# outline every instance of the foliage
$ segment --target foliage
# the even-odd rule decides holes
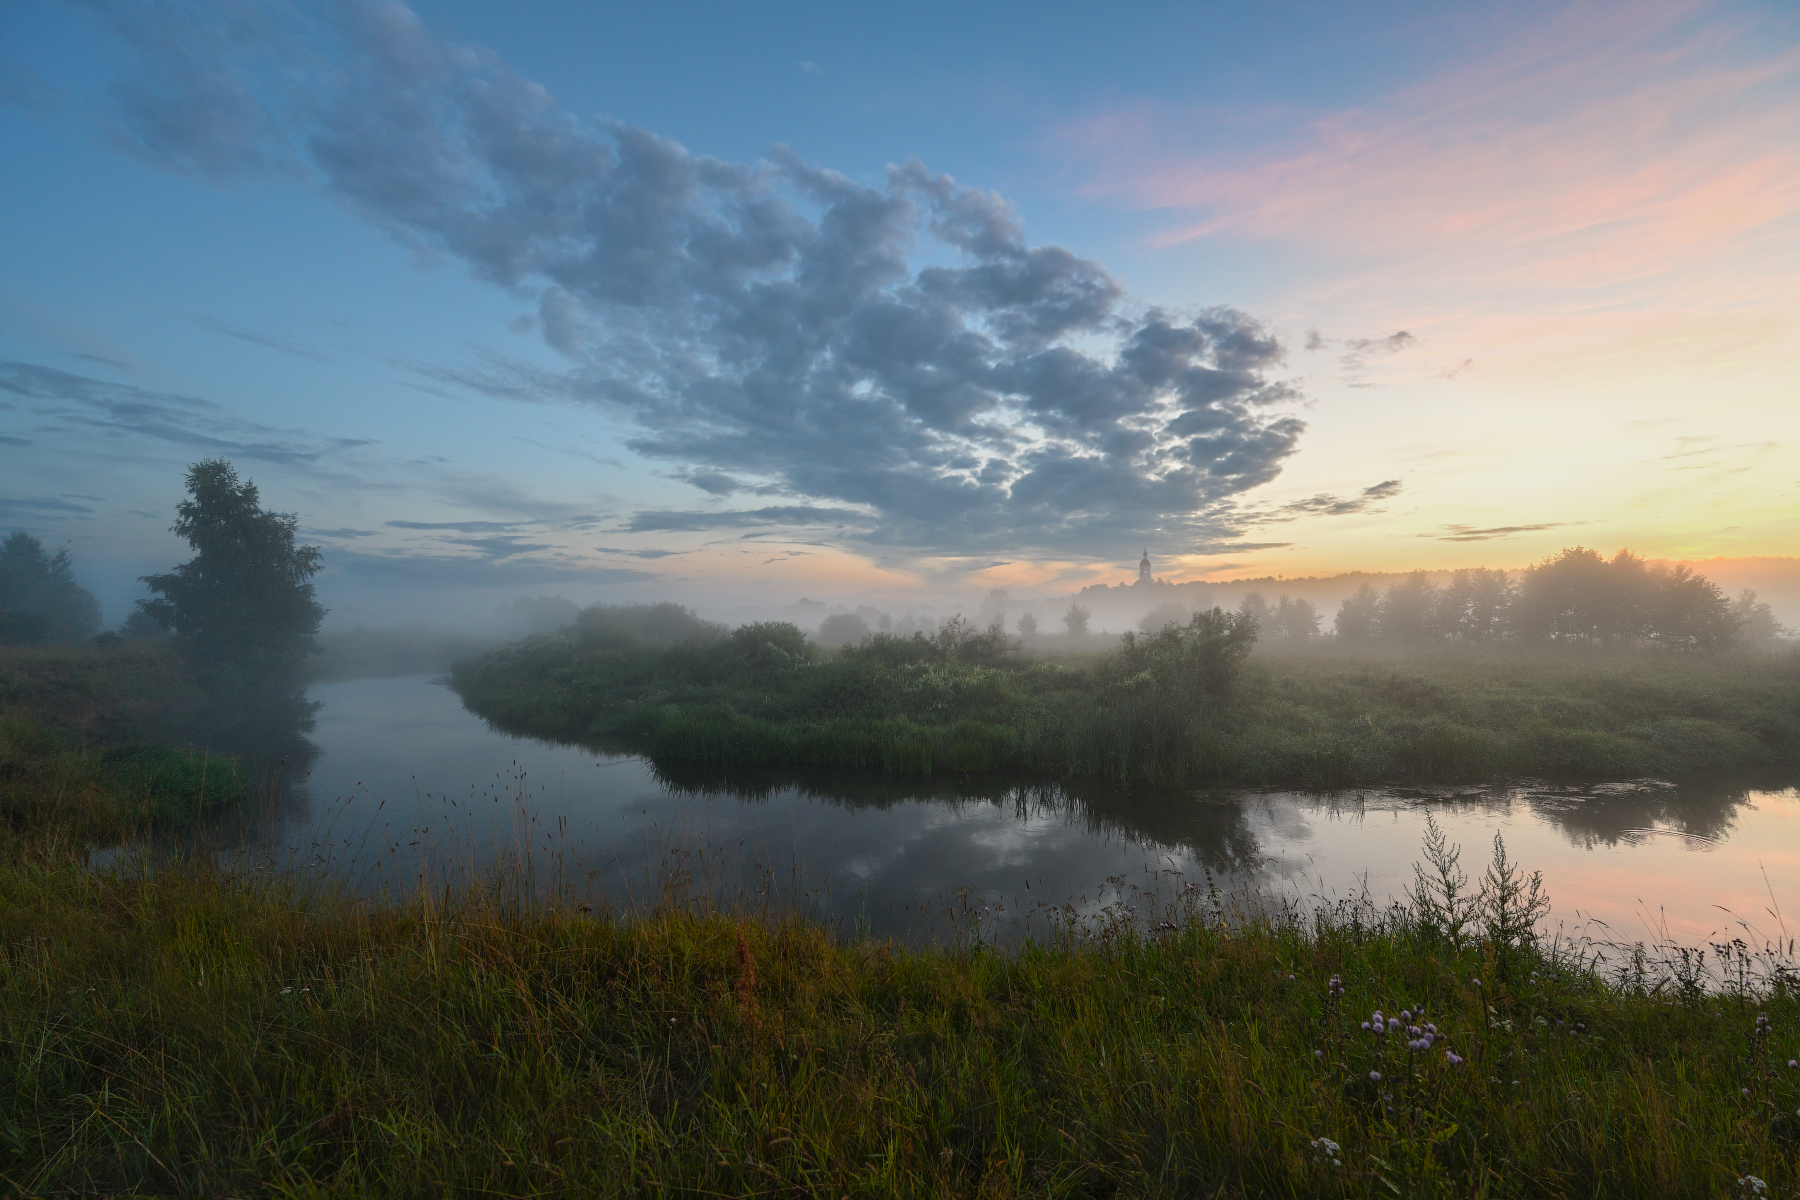
[[[1010,769],[1168,784],[1203,783],[1334,788],[1386,782],[1468,781],[1520,775],[1563,779],[1764,777],[1785,783],[1800,766],[1800,659],[1778,655],[1743,661],[1633,649],[1423,643],[1407,649],[1329,643],[1246,658],[1248,618],[1214,611],[1152,636],[1130,635],[1108,656],[1065,663],[1023,656],[1001,630],[954,622],[931,635],[876,635],[824,654],[790,624],[747,626],[717,641],[588,643],[567,634],[530,639],[458,665],[451,681],[472,709],[505,730],[646,751],[663,761],[863,767],[906,773]]]
[[[823,646],[834,647],[859,642],[870,635],[872,631],[867,623],[859,616],[853,613],[839,613],[827,617],[820,625],[817,641]]]
[[[1534,566],[1515,580],[1502,571],[1458,570],[1445,587],[1437,587],[1425,572],[1415,572],[1379,593],[1367,583],[1341,606],[1335,625],[1339,639],[1353,643],[1420,644],[1443,640],[1482,644],[1505,640],[1565,645],[1646,643],[1687,650],[1720,650],[1735,645],[1767,649],[1779,643],[1780,628],[1764,605],[1759,609],[1752,595],[1733,606],[1713,583],[1684,566],[1654,567],[1623,549],[1608,561],[1592,550],[1577,546]]]
[[[1086,634],[1091,616],[1091,611],[1073,599],[1061,619],[1070,637],[1078,637]]]
[[[186,539],[197,555],[166,574],[147,576],[142,580],[158,598],[139,602],[143,611],[174,632],[178,644],[213,672],[214,684],[226,690],[296,681],[306,656],[316,650],[315,636],[325,611],[316,603],[310,578],[321,569],[319,548],[296,545],[297,517],[263,510],[255,483],[240,480],[228,461],[214,458],[195,464],[185,477],[189,498],[178,505],[173,532]]]
[[[1049,906],[1036,911],[1042,936],[1017,952],[848,941],[784,912],[727,912],[673,892],[646,910],[588,915],[569,904],[535,905],[505,885],[384,905],[201,867],[101,870],[10,856],[0,863],[0,1035],[10,1047],[0,1173],[21,1194],[1093,1196],[1748,1195],[1746,1178],[1786,1195],[1798,1184],[1800,1073],[1779,1065],[1800,1054],[1800,1006],[1787,986],[1659,991],[1538,942],[1502,968],[1485,927],[1454,948],[1407,910],[1354,901],[1315,911],[1238,905],[1173,874],[1143,890],[1108,889],[1091,917]]]
[[[100,607],[94,597],[74,580],[70,554],[66,548],[49,554],[39,540],[19,530],[0,542],[0,643],[12,645],[75,641],[91,636],[101,623]]]

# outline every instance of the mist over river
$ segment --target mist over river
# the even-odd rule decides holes
[[[643,758],[495,733],[431,676],[336,681],[315,686],[317,756],[275,788],[206,822],[201,835],[234,865],[334,876],[364,890],[411,889],[423,876],[439,884],[488,874],[503,863],[530,873],[534,887],[592,905],[643,903],[674,887],[736,903],[788,905],[877,937],[968,936],[978,927],[1006,941],[1045,928],[1044,905],[1153,904],[1133,887],[1167,896],[1186,881],[1298,898],[1396,897],[1411,880],[1428,812],[1463,850],[1462,866],[1478,880],[1497,831],[1518,863],[1543,872],[1556,925],[1609,941],[1673,939],[1684,944],[1781,936],[1788,908],[1800,913],[1800,798],[1794,790],[1751,791],[1638,781],[1579,788],[1516,781],[1485,786],[1369,789],[1326,796],[1284,791],[1169,791],[1026,781],[1011,777],[929,778],[795,770],[657,768]]]

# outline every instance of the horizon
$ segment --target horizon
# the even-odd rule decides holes
[[[1287,6],[1147,6],[1102,22],[1070,9],[1010,17],[927,7],[901,17],[794,5],[751,15],[546,4],[520,15],[458,2],[141,7],[29,2],[0,13],[0,148],[14,164],[0,212],[20,236],[0,271],[0,523],[69,550],[113,625],[143,593],[136,580],[187,556],[168,528],[188,464],[222,454],[326,553],[319,598],[345,624],[467,626],[515,595],[773,609],[799,599],[966,607],[993,589],[1048,597],[1134,577],[1138,546],[1174,581],[1216,582],[1529,566],[1575,544],[1716,569],[1728,594],[1752,586],[1788,625],[1800,625],[1800,406],[1791,401],[1800,236],[1800,15],[1763,3],[1405,5],[1372,17]]]

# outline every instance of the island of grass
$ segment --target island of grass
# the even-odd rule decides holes
[[[1334,788],[1378,783],[1467,782],[1525,776],[1551,779],[1700,778],[1787,782],[1800,770],[1800,657],[1560,644],[1359,649],[1335,647],[1256,651],[1254,624],[1216,609],[1149,635],[1126,634],[1107,651],[1062,652],[1054,639],[1035,639],[1030,651],[1000,633],[953,620],[932,635],[876,635],[834,651],[821,650],[792,625],[760,622],[729,631],[671,604],[589,608],[572,628],[504,646],[455,667],[451,682],[472,710],[507,732],[632,750],[668,762],[848,767],[907,773],[1007,770],[1146,783]]]

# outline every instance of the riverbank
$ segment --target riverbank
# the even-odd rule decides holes
[[[1035,657],[965,629],[948,638],[879,638],[829,653],[810,648],[790,626],[725,636],[690,630],[682,640],[584,636],[581,630],[529,639],[458,664],[451,681],[470,708],[506,732],[627,747],[666,762],[854,767],[904,773],[1010,770],[1167,785],[1280,786],[1325,789],[1392,783],[1459,783],[1520,776],[1572,781],[1650,777],[1790,780],[1800,769],[1800,655],[1731,656],[1630,650],[1444,647],[1413,652],[1320,650],[1255,653],[1220,687],[1195,687],[1182,647],[1138,638],[1112,654],[1072,660]]]
[[[843,938],[781,913],[730,914],[672,896],[645,912],[609,914],[520,904],[506,887],[382,906],[198,868],[97,872],[9,855],[0,866],[0,1034],[10,1046],[0,1176],[16,1191],[229,1193],[977,1196],[1484,1194],[1490,1196],[1746,1195],[1752,1175],[1780,1194],[1794,1186],[1800,1129],[1800,1006],[1788,987],[1728,986],[1724,994],[1595,971],[1592,964],[1495,934],[1457,944],[1419,913],[1354,907],[1253,917],[1172,879],[1160,901],[1134,893],[1012,956],[979,946],[917,950]]]

